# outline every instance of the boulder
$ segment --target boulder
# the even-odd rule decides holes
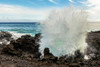
[[[50,54],[49,48],[45,48],[44,51],[44,59],[43,57],[42,61],[52,62],[56,63],[58,59],[58,57],[54,56],[51,52]]]
[[[45,48],[44,51],[44,57],[53,56],[53,55],[54,54],[50,53],[49,48]]]

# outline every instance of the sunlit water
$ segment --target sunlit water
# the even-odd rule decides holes
[[[19,36],[24,35],[26,34],[34,36],[36,34],[41,32],[40,26],[41,28],[40,23],[36,22],[0,22],[0,31],[7,31],[11,33],[17,37],[21,37]]]

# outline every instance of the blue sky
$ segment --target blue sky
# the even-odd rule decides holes
[[[83,7],[91,13],[93,13],[93,9],[94,11],[94,13],[95,13],[99,12],[98,7],[100,7],[100,1],[98,4],[98,2],[99,0],[98,1],[96,0],[0,0],[0,21],[37,21],[44,20],[48,15],[53,8],[60,9],[64,8],[62,7],[67,7],[72,4],[78,7]],[[97,20],[100,18],[91,17],[91,16],[90,14],[90,20],[91,18],[93,19],[97,19]],[[94,14],[91,15],[97,15],[95,16],[100,17],[98,14]],[[91,7],[94,6],[96,7]],[[87,8],[88,7],[90,8]]]
[[[74,1],[70,0],[0,0],[0,3],[3,4],[13,5],[17,5],[26,7],[35,8],[46,8],[57,7],[61,7],[68,6]],[[80,0],[82,1],[78,0],[73,0],[76,2],[72,4],[77,5],[79,6],[83,4],[79,2],[83,2],[87,0]]]

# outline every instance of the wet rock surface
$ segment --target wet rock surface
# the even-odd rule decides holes
[[[40,43],[39,45],[40,34],[36,34],[35,37],[32,37],[29,35],[20,36],[22,37],[17,39],[18,40],[12,40],[9,45],[7,45],[4,49],[3,47],[2,53],[8,54],[9,55],[23,57],[21,58],[25,57],[28,58],[26,57],[36,58],[40,58],[41,52],[40,54],[39,49]]]
[[[13,41],[12,34],[8,32],[0,31],[0,44],[1,44],[5,45],[8,44],[12,39]]]
[[[88,53],[100,53],[100,31],[95,31],[97,32],[89,32],[87,39],[88,46],[89,46],[91,47],[87,48],[88,49]]]
[[[56,63],[58,59],[59,58],[55,56],[51,53],[50,52],[49,48],[45,48],[44,51],[44,58],[40,61],[46,61],[48,63]]]
[[[12,35],[11,33],[2,31],[0,33],[0,40],[4,39],[9,40],[11,39]]]
[[[84,60],[84,55],[79,51],[81,50],[76,50],[74,54],[76,55],[64,56],[62,56],[58,58],[58,57],[55,56],[51,53],[50,52],[49,48],[45,48],[44,51],[44,57],[42,58],[40,58],[41,54],[39,51],[39,48],[40,44],[39,44],[41,39],[41,35],[40,33],[35,35],[34,37],[33,37],[29,35],[25,35],[21,36],[21,38],[16,39],[18,40],[12,40],[9,45],[0,45],[0,67],[100,67],[100,32],[90,32],[89,34],[88,32],[87,42],[89,47],[87,48],[86,53],[89,57],[92,57],[88,60]]]

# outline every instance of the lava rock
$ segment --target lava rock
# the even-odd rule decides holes
[[[52,55],[54,54],[50,53],[49,48],[45,48],[44,51],[44,57],[49,56],[54,56]]]
[[[54,56],[51,52],[50,54],[49,48],[45,48],[44,51],[44,58],[42,60],[50,62],[52,62],[56,63],[58,59],[58,57]]]
[[[0,44],[5,45],[9,44],[9,43],[12,39],[13,41],[12,34],[8,32],[0,31]]]
[[[80,67],[77,63],[73,63],[68,66],[70,67]]]
[[[3,47],[2,53],[9,54],[10,55],[19,56],[23,57],[25,53],[31,55],[33,55],[32,59],[33,58],[39,58],[41,54],[39,51],[39,47],[40,45],[39,44],[41,36],[41,34],[36,34],[35,37],[33,37],[29,35],[25,35],[21,36],[21,38],[16,39],[18,40],[12,40],[11,43],[4,48]],[[38,35],[38,36],[37,37],[37,35]]]
[[[84,59],[84,55],[79,51],[81,50],[76,50],[75,53],[74,58],[74,62],[77,62],[85,60]]]
[[[5,39],[10,40],[10,39],[12,36],[12,34],[8,32],[1,31],[0,34],[0,40]]]

